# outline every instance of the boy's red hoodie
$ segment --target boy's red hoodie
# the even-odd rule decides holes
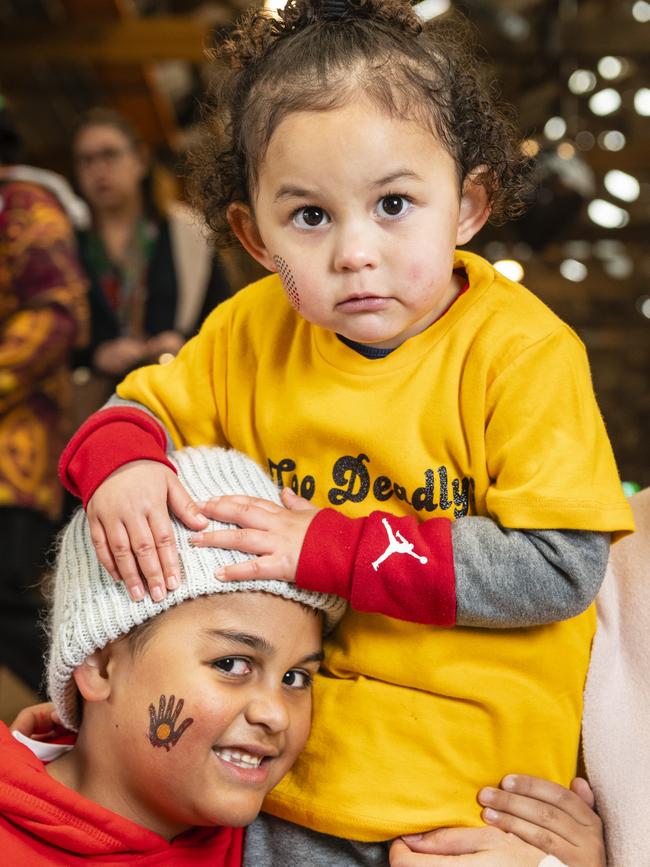
[[[4,724],[0,723],[0,863],[15,867],[38,867],[42,865],[63,865],[100,864],[109,867],[124,865],[179,867],[241,867],[243,829],[217,828],[199,828],[183,833],[170,842],[159,835],[92,802],[54,780],[46,773],[44,763],[26,746],[15,739]]]

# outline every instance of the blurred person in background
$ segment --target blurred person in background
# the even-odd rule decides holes
[[[42,667],[41,631],[38,624],[41,600],[35,588],[46,565],[46,555],[61,517],[63,491],[57,479],[56,463],[71,430],[70,355],[87,339],[88,321],[85,278],[78,259],[73,225],[81,226],[89,211],[60,175],[20,163],[21,141],[11,115],[0,94],[0,580],[0,668],[7,668],[34,692],[39,690]]]
[[[155,200],[146,152],[134,128],[118,112],[98,107],[85,113],[78,121],[72,141],[76,181],[92,212],[92,227],[78,234],[83,263],[91,283],[91,341],[88,351],[78,360],[100,376],[89,403],[81,410],[81,417],[96,409],[113,390],[116,381],[134,367],[158,360],[166,354],[175,355],[188,337],[195,332],[206,314],[230,293],[224,272],[203,234],[198,216],[186,206],[174,201],[161,211]]]

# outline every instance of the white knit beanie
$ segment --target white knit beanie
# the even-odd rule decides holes
[[[339,597],[302,589],[293,584],[278,580],[267,580],[220,582],[214,577],[223,567],[250,559],[253,555],[225,549],[194,547],[189,542],[191,531],[172,516],[172,522],[181,565],[180,587],[156,604],[148,594],[142,602],[132,602],[123,582],[115,581],[99,563],[91,539],[85,511],[79,509],[62,534],[57,562],[49,632],[48,692],[66,728],[76,729],[78,723],[77,694],[72,672],[90,655],[149,619],[186,600],[206,595],[247,591],[262,591],[296,601],[323,612],[325,632],[331,630],[344,614],[345,602]],[[180,449],[171,455],[181,481],[192,498],[199,502],[224,494],[243,494],[267,499],[280,504],[278,489],[258,465],[241,453],[214,447]],[[229,526],[212,520],[206,530],[222,529]]]

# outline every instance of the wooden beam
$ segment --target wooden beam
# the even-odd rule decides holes
[[[148,18],[114,19],[79,21],[71,25],[43,28],[42,21],[15,19],[4,22],[0,35],[0,68],[33,62],[132,64],[174,59],[200,63],[206,61],[206,50],[210,45],[211,25],[197,18],[182,16],[158,16]],[[223,24],[230,20],[228,13],[224,11]]]

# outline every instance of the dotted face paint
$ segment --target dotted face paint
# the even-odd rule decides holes
[[[273,258],[274,265],[275,264],[286,294],[291,304],[297,312],[300,310],[300,296],[292,273],[287,263],[282,257],[275,255]]]

